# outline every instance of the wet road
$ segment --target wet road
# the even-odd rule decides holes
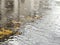
[[[51,8],[53,9],[48,13],[48,15],[45,14],[41,19],[39,19],[32,23],[28,23],[24,25],[26,26],[22,29],[20,29],[24,32],[23,33],[22,35],[14,36],[14,40],[16,41],[10,41],[9,44],[16,45],[60,45],[60,6],[56,3],[58,2],[55,2],[52,6]],[[56,1],[57,1],[58,0],[54,0]],[[47,12],[48,12],[48,11],[47,10]]]

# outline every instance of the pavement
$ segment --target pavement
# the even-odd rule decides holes
[[[55,5],[56,2],[54,3],[54,5],[52,6],[52,10],[48,13],[48,11],[47,11],[48,15],[44,14],[44,16],[41,19],[39,19],[34,22],[33,23],[31,22],[31,23],[27,23],[24,25],[24,28],[20,29],[20,31],[22,31],[23,32],[22,35],[14,36],[14,39],[12,39],[12,41],[11,40],[8,42],[8,45],[60,45],[60,6],[57,5]],[[56,1],[56,0],[55,0]]]

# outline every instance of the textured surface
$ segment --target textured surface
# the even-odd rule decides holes
[[[12,39],[13,41],[10,41],[8,42],[8,45],[60,45],[60,6],[59,6],[60,4],[56,3],[59,2],[59,0],[58,1],[57,0],[53,0],[53,2],[51,2],[52,5],[50,6],[51,10],[46,10],[46,11],[43,11],[43,9],[42,9],[42,12],[44,14],[43,17],[41,19],[36,20],[35,22],[32,23],[32,22],[31,23],[26,23],[23,29],[20,29],[24,33],[22,35],[14,36],[14,39]],[[49,7],[49,6],[48,6]],[[45,12],[45,13],[44,13]],[[41,13],[40,14],[41,14]]]
[[[45,16],[41,19],[36,21],[37,22],[26,24],[24,30],[23,28],[24,31],[22,35],[20,36],[14,36],[16,37],[13,39],[17,41],[8,42],[10,43],[14,44],[12,45],[60,45],[60,26],[59,21],[60,19],[56,17],[60,17],[60,15],[54,15],[56,16],[52,15],[47,15],[49,16]],[[18,44],[16,44],[16,43],[17,43]]]

